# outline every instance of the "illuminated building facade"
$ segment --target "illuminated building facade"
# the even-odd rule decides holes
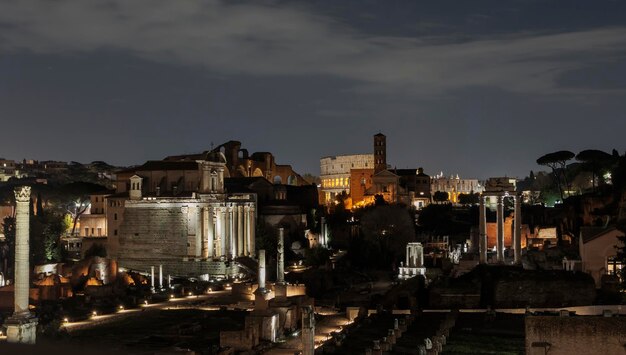
[[[431,187],[431,193],[434,193],[438,191],[448,193],[448,200],[453,203],[458,203],[458,197],[460,194],[481,193],[485,190],[483,186],[477,179],[463,179],[459,177],[459,175],[447,177],[440,173],[430,179]]]
[[[171,161],[149,162],[133,170],[134,174],[129,178],[127,183],[118,184],[119,193],[109,197],[107,216],[113,216],[111,223],[113,233],[109,241],[121,267],[146,272],[156,265],[161,265],[166,274],[190,276],[215,275],[232,275],[238,272],[236,264],[226,262],[239,257],[253,257],[255,253],[255,230],[257,215],[257,198],[255,192],[235,193],[226,191],[224,180],[226,160],[222,153],[215,152],[208,154],[198,161]]]
[[[374,154],[357,154],[355,155],[346,155],[325,157],[320,159],[320,170],[321,190],[326,204],[330,204],[338,194],[344,191],[349,194],[351,193],[351,170],[363,170],[374,169]]]

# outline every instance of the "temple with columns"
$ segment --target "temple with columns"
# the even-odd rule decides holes
[[[164,274],[177,276],[224,277],[238,275],[237,263],[230,262],[241,257],[255,257],[256,193],[228,193],[224,187],[224,173],[226,160],[223,154],[214,151],[195,162],[197,183],[190,187],[184,181],[184,169],[188,169],[189,162],[167,162],[169,171],[159,175],[157,180],[155,171],[139,171],[129,179],[128,192],[117,199],[123,199],[123,210],[120,214],[117,255],[120,267],[145,272],[158,265],[162,267]],[[182,174],[176,174],[175,164],[185,165]],[[172,182],[166,180],[171,176],[175,178]],[[172,185],[182,188],[164,188]]]

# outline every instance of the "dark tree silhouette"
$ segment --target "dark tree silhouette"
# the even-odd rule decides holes
[[[437,191],[433,194],[433,200],[438,203],[448,201],[449,197],[448,193],[447,192]]]
[[[551,169],[561,197],[561,201],[564,201],[564,195],[563,188],[564,186],[569,189],[569,183],[566,175],[566,171],[567,161],[571,160],[575,155],[573,152],[564,150],[551,153],[544,155],[537,159],[537,164],[550,167]],[[564,185],[563,187],[562,181],[564,181]]]
[[[598,150],[588,149],[590,150],[584,150],[580,152],[576,155],[576,160],[583,162],[585,169],[592,172],[592,191],[595,191],[595,183],[596,177],[600,175],[603,168],[610,167],[611,163],[616,160],[612,155],[602,151]]]

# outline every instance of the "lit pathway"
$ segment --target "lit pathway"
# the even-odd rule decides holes
[[[138,308],[123,310],[119,310],[115,313],[93,316],[87,320],[76,322],[66,322],[61,326],[70,333],[77,330],[86,329],[115,321],[132,316],[137,316],[147,311],[162,310],[172,308],[184,308],[200,301],[205,301],[225,295],[231,291],[213,291],[212,293],[200,295],[175,298],[163,302],[143,305]],[[214,306],[191,306],[194,308],[206,310],[219,310],[220,305]]]
[[[325,315],[315,326],[315,340],[317,347],[331,338],[331,333],[336,331],[337,332],[341,331],[342,327],[349,324],[348,320],[345,315],[346,314],[333,312],[333,314],[321,313]],[[263,354],[276,355],[293,355],[295,351],[302,351],[301,334],[297,336],[288,338],[285,342],[277,344],[274,348],[268,350]]]

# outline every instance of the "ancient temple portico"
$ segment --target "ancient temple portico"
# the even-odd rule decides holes
[[[514,218],[513,237],[514,263],[517,264],[521,263],[521,196],[516,193],[514,185],[509,182],[507,178],[492,178],[487,181],[485,190],[481,195],[479,201],[479,263],[488,263],[487,252],[488,247],[487,238],[486,205],[486,199],[493,197],[497,199],[496,208],[496,263],[504,263],[504,205],[506,198],[514,199]]]

